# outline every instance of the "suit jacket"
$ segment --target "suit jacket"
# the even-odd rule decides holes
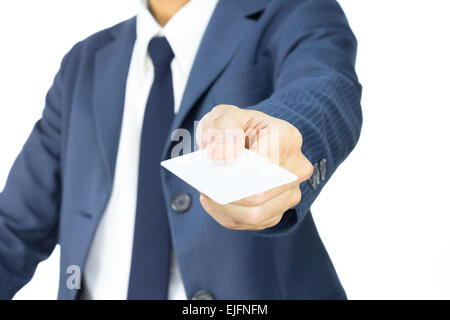
[[[325,179],[315,190],[307,183],[301,184],[302,200],[296,207],[286,212],[277,226],[261,231],[234,231],[223,228],[204,212],[194,189],[167,171],[161,168],[161,182],[164,189],[174,247],[188,298],[201,288],[219,299],[344,299],[345,293],[316,230],[309,208],[330,176],[355,146],[361,130],[360,88],[355,71],[356,41],[336,0],[220,0],[201,42],[179,111],[171,129],[186,128],[192,133],[194,120],[198,120],[216,104],[228,104],[261,111],[294,124],[303,135],[303,152],[313,164],[325,158],[328,164]],[[0,198],[0,298],[10,298],[31,278],[38,263],[47,258],[57,243],[61,248],[59,299],[75,299],[79,291],[66,286],[68,266],[75,265],[83,268],[96,228],[111,194],[124,102],[126,79],[136,34],[136,22],[133,18],[80,41],[64,58],[46,98],[45,109],[14,164]],[[188,211],[181,214],[171,211],[170,200],[177,193],[187,193],[193,200]],[[169,157],[170,144],[168,140],[164,159]]]

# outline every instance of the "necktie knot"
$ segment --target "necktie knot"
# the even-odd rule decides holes
[[[164,68],[170,67],[171,62],[174,57],[174,54],[171,48],[169,43],[165,37],[153,37],[149,43],[148,50],[153,63],[155,69]]]

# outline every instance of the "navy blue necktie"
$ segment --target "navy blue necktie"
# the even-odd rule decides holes
[[[169,131],[174,115],[174,106],[172,77],[170,65],[174,55],[167,40],[162,37],[155,37],[150,41],[148,49],[154,66],[154,78],[148,99],[144,117],[141,138],[137,202],[133,249],[128,291],[128,299],[167,299],[171,244],[169,224],[160,177],[160,162],[164,146],[169,136]]]

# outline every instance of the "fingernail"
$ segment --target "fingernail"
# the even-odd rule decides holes
[[[214,138],[214,142],[217,143],[224,144],[231,143],[235,143],[236,139],[236,136],[232,135],[216,135]]]

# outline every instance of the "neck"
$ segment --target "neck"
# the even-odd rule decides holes
[[[190,0],[148,0],[149,8],[155,19],[162,27]]]

